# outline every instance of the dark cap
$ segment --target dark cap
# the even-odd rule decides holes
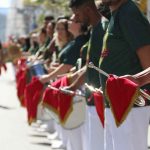
[[[69,7],[78,7],[88,2],[94,2],[94,0],[70,0],[69,5]]]

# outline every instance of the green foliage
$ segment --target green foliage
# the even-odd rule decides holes
[[[42,7],[44,10],[43,14],[44,12],[48,12],[51,11],[56,18],[58,14],[58,16],[61,15],[68,15],[70,14],[70,10],[68,6],[68,0],[24,0],[25,7],[26,6],[38,6],[36,7],[42,6]]]

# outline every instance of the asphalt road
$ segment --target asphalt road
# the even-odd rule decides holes
[[[14,76],[13,70],[11,64],[8,64],[8,69],[7,73],[3,73],[0,77],[0,149],[3,150],[51,150],[50,144],[50,140],[49,142],[46,137],[47,133],[40,133],[36,132],[34,128],[28,126],[27,121],[26,112],[25,108],[21,108],[19,104],[18,100],[16,96],[16,92]]]
[[[3,150],[52,150],[50,141],[48,141],[46,137],[47,133],[39,133],[35,131],[35,128],[31,127],[28,126],[27,121],[26,112],[25,108],[20,107],[19,102],[16,96],[15,80],[13,68],[11,64],[7,64],[9,70],[5,73],[4,71],[0,77],[0,149]],[[148,136],[148,140],[149,150],[150,148],[150,128],[149,130]]]

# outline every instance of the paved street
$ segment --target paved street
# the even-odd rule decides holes
[[[25,109],[20,107],[16,96],[16,92],[14,79],[13,72],[11,65],[9,63],[8,68],[8,72],[3,74],[0,78],[0,119],[1,117],[0,124],[0,149],[3,150],[51,150],[50,146],[50,142],[45,138],[46,134],[47,133],[38,134],[40,133],[35,132],[34,128],[27,125],[26,116],[26,111]]]
[[[7,73],[3,73],[0,77],[0,119],[1,117],[0,124],[0,149],[3,150],[51,150],[50,146],[50,142],[44,137],[46,137],[46,133],[41,133],[41,134],[36,132],[33,127],[29,127],[27,123],[26,116],[26,111],[25,109],[20,107],[16,96],[16,92],[14,79],[13,70],[11,64],[8,64],[8,69]],[[148,140],[149,146],[150,144],[150,136]],[[149,131],[149,136],[150,134],[150,129]]]

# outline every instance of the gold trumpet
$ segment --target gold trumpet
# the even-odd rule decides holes
[[[135,104],[139,106],[145,106],[145,102],[144,98],[148,99],[149,101],[150,99],[150,95],[147,94],[144,90],[140,89],[139,92],[140,92],[140,96],[135,100]],[[109,77],[109,74],[108,74],[99,68],[95,66],[91,61],[88,65],[89,68],[92,68],[99,72],[99,73],[105,75],[103,76]]]

